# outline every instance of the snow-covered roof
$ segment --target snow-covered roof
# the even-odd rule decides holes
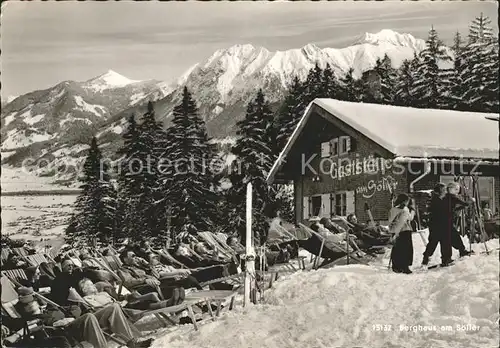
[[[316,105],[388,150],[396,156],[417,158],[428,157],[446,157],[470,159],[498,159],[499,153],[499,134],[498,125],[490,119],[496,114],[427,109],[422,109],[375,104],[346,102],[333,99],[315,99],[312,104]],[[272,181],[310,115],[310,105],[302,117],[288,142],[273,166],[268,176],[268,182]]]

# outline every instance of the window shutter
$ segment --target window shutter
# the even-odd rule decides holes
[[[346,135],[345,140],[346,138],[345,143],[345,147],[344,151],[347,153],[351,151],[351,139],[348,135],[347,137]]]
[[[309,206],[310,202],[309,197],[305,196],[303,198],[303,220],[308,220],[309,218],[309,214],[310,208]]]
[[[339,153],[339,139],[337,138],[333,138],[335,139],[330,140],[331,152],[332,156],[337,156]]]
[[[331,153],[330,142],[325,142],[321,144],[321,156],[322,158],[327,157],[329,157]]]
[[[334,215],[335,211],[335,197],[334,193],[331,193],[329,198],[330,200],[330,207],[329,216],[327,217],[332,217]]]
[[[320,214],[321,217],[330,217],[330,208],[331,210],[330,203],[330,194],[322,194],[321,197],[322,204],[322,208]]]
[[[340,144],[339,145],[339,154],[342,155],[348,153],[351,149],[351,141],[349,136],[341,136],[339,139]]]
[[[346,194],[346,214],[355,213],[355,198],[354,191],[347,191]]]

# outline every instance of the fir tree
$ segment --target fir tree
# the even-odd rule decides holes
[[[362,94],[362,87],[361,82],[353,77],[354,69],[350,68],[346,75],[340,80],[340,88],[339,99],[342,100],[352,102],[357,102],[361,100]]]
[[[397,81],[395,84],[395,90],[394,105],[401,106],[411,107],[415,106],[415,101],[412,94],[412,91],[414,87],[415,79],[416,69],[418,65],[418,56],[415,55],[414,60],[405,60],[401,66],[398,71]]]
[[[98,147],[96,138],[93,136],[89,151],[83,167],[82,185],[80,187],[82,191],[76,200],[75,207],[66,235],[66,239],[70,242],[83,242],[92,243],[96,240],[109,242],[113,239],[116,228],[115,212],[116,210],[116,191],[110,180],[109,168]]]
[[[142,183],[137,180],[141,177],[136,175],[142,170],[137,160],[139,151],[137,147],[139,142],[139,131],[134,115],[131,115],[128,120],[128,126],[122,136],[123,140],[123,146],[117,151],[120,157],[118,179],[118,192],[117,215],[118,221],[121,221],[120,237],[130,237],[133,239],[139,238],[143,227],[140,222],[144,220],[141,216],[142,207],[139,207],[138,198],[141,194],[141,187]]]
[[[452,48],[454,55],[454,64],[453,71],[451,77],[451,96],[452,100],[451,102],[450,109],[461,110],[466,110],[467,107],[462,98],[464,93],[464,91],[467,87],[463,83],[463,77],[465,65],[465,59],[463,41],[459,32],[456,32],[453,42],[454,41]]]
[[[172,218],[173,232],[180,232],[188,222],[199,230],[211,229],[219,222],[217,209],[218,199],[217,191],[219,185],[216,178],[221,165],[217,157],[215,146],[211,143],[206,131],[205,123],[198,114],[198,109],[188,89],[184,86],[182,101],[174,108],[172,125],[167,131],[168,144],[167,153],[168,162],[164,169],[162,186],[164,190],[164,201],[168,202]]]
[[[462,96],[466,108],[473,111],[494,112],[499,112],[498,101],[498,40],[493,37],[490,19],[482,14],[471,23],[469,30],[469,41],[467,47],[464,49],[465,65],[462,71],[461,78],[463,85],[467,87]]]
[[[131,197],[137,205],[136,207],[137,219],[135,223],[136,229],[133,233],[136,238],[153,237],[159,237],[165,230],[165,211],[157,211],[155,202],[161,198],[159,187],[159,161],[157,149],[158,140],[164,137],[164,132],[160,123],[156,121],[153,102],[148,102],[147,111],[142,118],[142,122],[137,128],[138,131],[137,142],[134,147],[134,152],[133,165],[138,167],[136,171],[128,174],[129,180],[136,185],[137,194]]]
[[[230,230],[238,232],[242,240],[245,241],[245,208],[247,183],[251,182],[253,186],[253,225],[255,234],[260,242],[264,242],[268,231],[268,225],[266,221],[266,213],[274,203],[274,191],[267,186],[266,178],[274,162],[274,157],[270,145],[274,140],[271,132],[273,120],[273,115],[269,104],[261,90],[259,90],[255,99],[248,104],[245,119],[237,123],[238,129],[237,134],[239,138],[231,150],[237,159],[233,165],[230,175],[232,186],[228,193],[227,199],[230,206],[229,216],[230,220]]]
[[[282,105],[279,110],[276,124],[278,129],[277,134],[277,146],[280,150],[284,148],[289,138],[295,129],[297,124],[302,116],[307,105],[304,101],[304,86],[296,75]]]
[[[304,93],[304,101],[307,105],[311,102],[316,98],[322,97],[322,93],[324,92],[323,87],[323,71],[320,67],[318,61],[314,67],[309,71],[308,75],[304,84],[305,88]]]
[[[426,43],[426,47],[420,54],[420,63],[417,69],[416,78],[412,92],[417,107],[438,109],[446,108],[450,105],[451,75],[450,69],[441,69],[440,65],[451,60],[441,42],[435,29],[432,26]]]
[[[380,78],[380,93],[381,103],[386,104],[393,104],[394,99],[395,95],[395,87],[397,76],[397,72],[392,66],[392,61],[386,53],[382,59],[378,59],[375,68],[376,72]]]
[[[329,98],[336,99],[339,92],[339,85],[337,79],[333,70],[328,63],[323,71],[322,77],[321,96],[319,97],[325,98]]]

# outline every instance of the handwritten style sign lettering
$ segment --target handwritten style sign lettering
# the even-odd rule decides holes
[[[330,172],[330,176],[334,179],[340,179],[348,177],[355,175],[368,174],[375,174],[379,172],[385,173],[385,170],[391,168],[392,164],[392,160],[387,160],[380,158],[369,157],[364,159],[355,159],[351,160],[345,158],[336,162],[331,162]]]
[[[397,189],[398,182],[393,177],[388,175],[378,180],[370,180],[366,185],[360,186],[356,189],[356,194],[362,194],[363,197],[367,199],[371,198],[378,192],[387,191],[392,192]]]

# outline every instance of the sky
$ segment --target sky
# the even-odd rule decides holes
[[[218,49],[248,43],[274,51],[298,48],[310,43],[323,47],[343,48],[350,45],[367,31],[373,33],[385,29],[390,29],[425,39],[432,24],[445,43],[451,43],[454,34],[458,29],[465,37],[471,20],[482,12],[492,19],[492,25],[497,34],[497,6],[496,2],[458,1],[434,2],[419,1],[349,2],[195,2],[92,2],[24,2],[8,1],[2,3],[1,26],[1,68],[2,98],[19,95],[35,90],[48,88],[64,80],[86,81],[111,69],[133,80],[155,79],[170,82],[176,79],[191,66],[208,58]]]

